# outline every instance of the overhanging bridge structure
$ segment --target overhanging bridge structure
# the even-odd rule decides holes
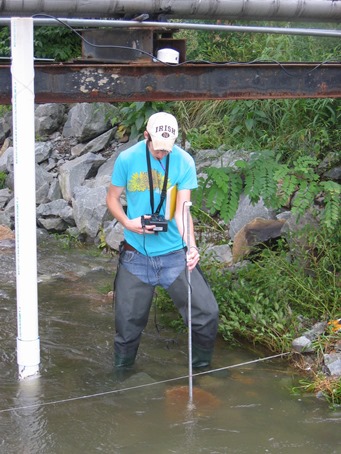
[[[185,66],[172,67],[161,64],[128,65],[92,63],[74,64],[35,64],[35,103],[113,102],[197,100],[201,101],[209,99],[262,99],[285,98],[341,98],[341,63],[330,63],[259,63],[222,65],[200,64],[189,64]],[[0,65],[0,104],[11,104],[11,77],[10,66]]]
[[[210,62],[188,62],[186,58],[186,42],[172,37],[179,29],[209,30],[217,32],[274,33],[280,34],[313,35],[325,39],[329,37],[341,37],[341,31],[338,27],[341,21],[341,1],[327,0],[157,0],[99,0],[95,1],[85,0],[12,0],[0,0],[0,24],[10,24],[10,16],[33,17],[35,26],[47,25],[68,27],[78,31],[82,40],[82,58],[72,62],[62,63],[35,60],[35,103],[43,103],[148,101],[159,100],[169,101],[182,100],[233,99],[312,98],[341,97],[341,62],[339,56],[324,62]],[[320,23],[327,22],[335,28],[289,28],[287,23],[279,27],[243,26],[225,24],[232,20],[261,20]],[[11,85],[10,62],[3,58],[0,62],[0,104],[11,104]],[[162,47],[172,48],[179,52],[179,64],[167,64],[156,59],[157,51]],[[181,23],[170,20],[179,19],[195,19],[195,23]],[[205,19],[205,23],[198,23],[198,19]],[[213,20],[211,25],[206,20]]]

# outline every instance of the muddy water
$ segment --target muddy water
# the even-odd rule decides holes
[[[111,300],[107,295],[111,283],[115,260],[104,256],[97,257],[87,250],[62,250],[54,241],[50,240],[39,245],[39,310],[41,349],[41,371],[39,378],[18,381],[16,359],[16,325],[15,278],[13,252],[9,249],[1,250],[0,296],[0,454],[75,454],[86,453],[125,454],[208,453],[212,454],[253,453],[323,453],[334,454],[341,452],[340,428],[341,411],[331,411],[325,402],[310,396],[293,396],[289,390],[299,379],[283,360],[278,359],[262,362],[254,362],[260,355],[245,349],[232,348],[218,340],[213,365],[216,369],[239,364],[245,365],[194,377],[194,403],[189,406],[187,390],[187,337],[175,334],[161,326],[156,330],[153,312],[144,335],[136,364],[133,370],[120,375],[112,370],[112,354],[113,324]]]

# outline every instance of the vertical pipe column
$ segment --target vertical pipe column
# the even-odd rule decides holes
[[[11,39],[12,61],[11,67],[12,77],[13,136],[14,154],[14,179],[15,213],[16,261],[17,317],[17,359],[19,374],[19,378],[25,378],[38,373],[40,360],[40,345],[38,331],[38,311],[36,213],[35,180],[35,139],[34,106],[34,66],[33,43],[33,18],[11,18]]]
[[[192,405],[193,397],[193,380],[192,357],[192,300],[191,296],[192,292],[191,283],[191,272],[187,270],[188,290],[188,357],[189,379],[189,405]],[[186,244],[187,248],[187,252],[189,255],[191,246],[190,241],[190,208],[193,202],[187,201],[185,203],[186,211],[187,219],[186,217],[187,233],[187,239]]]

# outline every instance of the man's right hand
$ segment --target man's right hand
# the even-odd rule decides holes
[[[127,229],[135,233],[142,234],[155,234],[154,230],[155,226],[156,225],[142,225],[142,221],[140,217],[129,220],[127,220],[125,226]],[[148,219],[152,216],[149,215],[145,215],[144,218]]]

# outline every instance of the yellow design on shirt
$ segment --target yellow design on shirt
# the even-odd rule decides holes
[[[127,187],[128,191],[133,192],[143,192],[149,190],[149,186],[148,173],[146,172],[135,172],[132,176],[128,182]],[[163,184],[164,179],[164,175],[156,170],[152,170],[152,175],[153,185],[154,189],[158,189],[161,191]]]

